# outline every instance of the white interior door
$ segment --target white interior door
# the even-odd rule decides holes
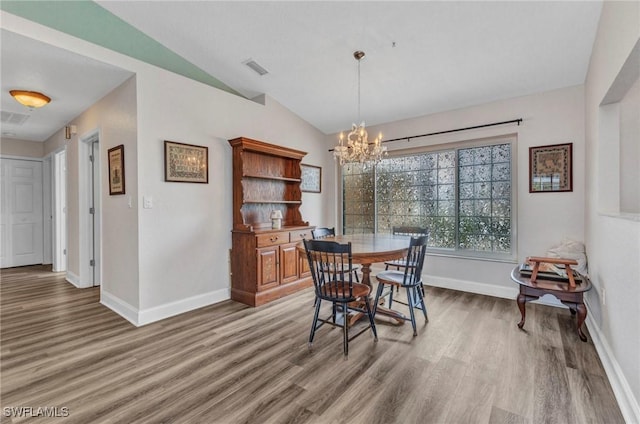
[[[2,158],[1,163],[2,182],[1,187],[1,209],[2,215],[0,227],[1,250],[0,255],[0,268],[37,264],[43,263],[43,217],[42,162],[25,160],[10,159]]]

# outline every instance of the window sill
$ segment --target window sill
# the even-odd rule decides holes
[[[457,253],[451,253],[439,252],[427,251],[427,256],[442,257],[457,259],[475,260],[479,261],[488,262],[504,263],[511,264],[518,264],[518,260],[515,258],[502,258],[492,257],[470,256]]]
[[[624,220],[638,222],[640,222],[640,214],[636,213],[611,212],[599,212],[598,214],[601,216],[607,217]]]

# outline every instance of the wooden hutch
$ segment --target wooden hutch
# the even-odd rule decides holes
[[[299,210],[302,200],[300,163],[306,152],[296,150],[242,137],[229,140],[233,150],[233,219],[231,265],[231,299],[252,306],[258,306],[312,285],[310,272],[307,260],[295,247],[303,238],[311,238],[312,227],[303,221]],[[273,230],[270,215],[275,209],[282,212],[282,228]]]

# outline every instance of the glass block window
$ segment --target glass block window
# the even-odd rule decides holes
[[[377,166],[364,166],[360,164],[350,164],[343,167],[343,234],[370,233],[391,234],[393,226],[429,227],[429,247],[433,250],[442,250],[475,256],[512,256],[512,218],[511,203],[512,195],[511,142],[503,142],[499,144],[484,145],[470,144],[458,148],[385,158]]]
[[[458,150],[458,165],[459,175],[458,182],[459,198],[458,203],[459,207],[458,232],[459,237],[458,248],[462,250],[507,253],[511,253],[511,151],[510,144],[488,146],[462,149]]]
[[[353,164],[348,164],[343,167],[343,212],[344,234],[357,234],[374,233],[375,229],[374,225],[375,221],[375,197],[373,168],[358,163]]]

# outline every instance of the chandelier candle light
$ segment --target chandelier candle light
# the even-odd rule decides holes
[[[351,162],[361,162],[359,163],[371,162],[378,163],[383,157],[387,155],[387,150],[386,146],[382,146],[382,134],[380,133],[373,142],[369,142],[368,138],[368,134],[365,128],[365,123],[360,118],[360,61],[366,54],[361,51],[357,51],[352,54],[358,62],[358,119],[361,123],[358,125],[352,123],[352,128],[345,140],[344,133],[340,132],[339,143],[334,149],[334,159],[339,161],[340,165]]]

